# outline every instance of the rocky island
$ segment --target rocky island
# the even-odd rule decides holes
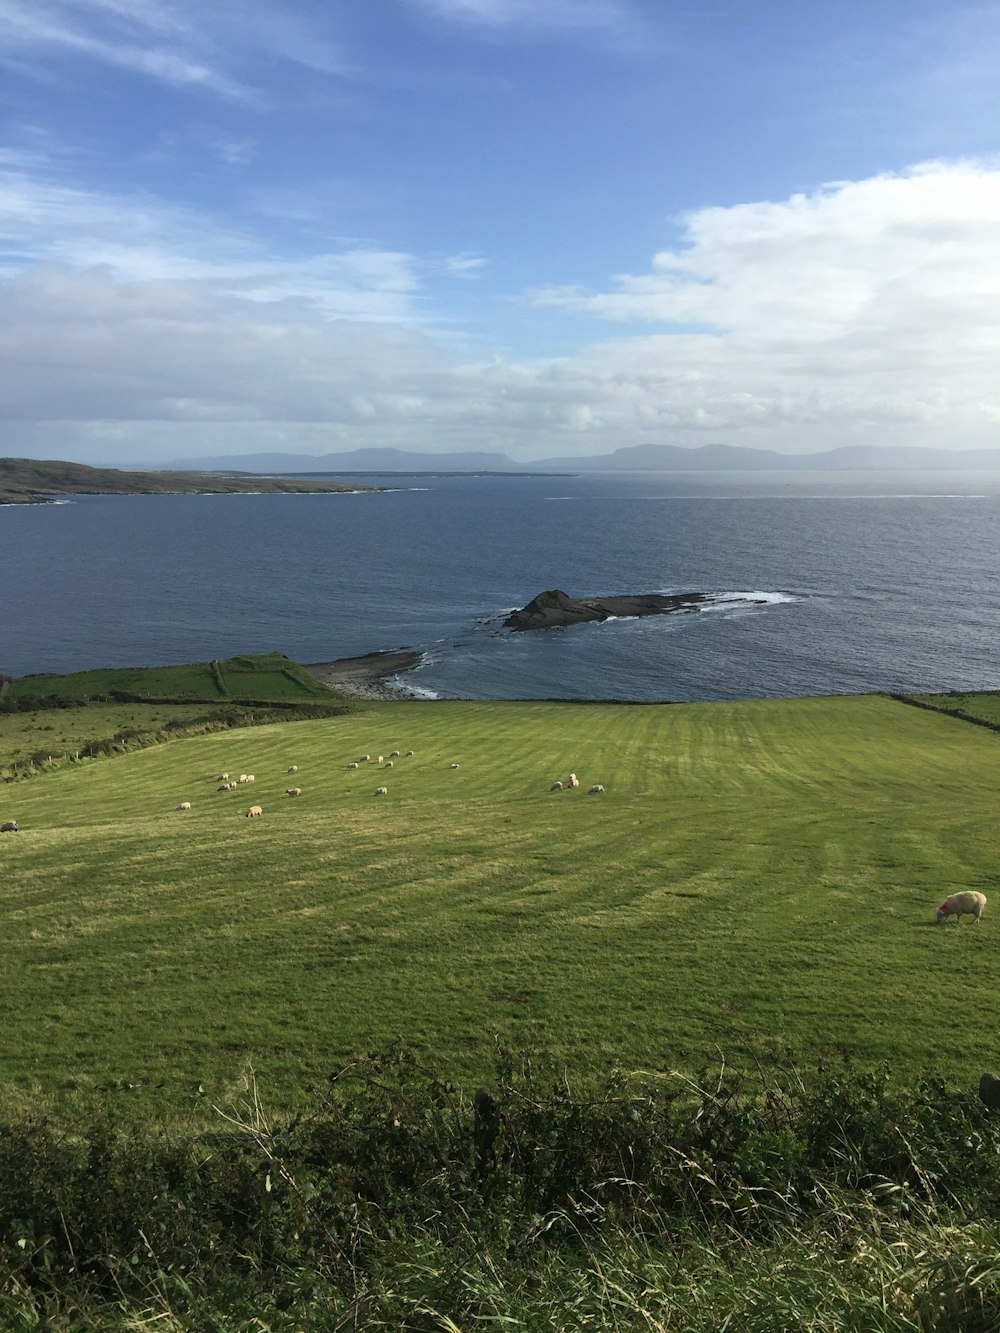
[[[519,630],[533,630],[565,626],[592,621],[602,621],[614,617],[636,617],[692,610],[711,598],[708,594],[697,592],[674,594],[661,594],[655,593],[573,599],[559,589],[541,592],[524,607],[511,613],[503,622],[504,627]]]

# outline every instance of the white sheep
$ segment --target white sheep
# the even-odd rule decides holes
[[[175,808],[179,811],[187,811],[191,810],[192,806],[190,801],[183,801]]]
[[[0,827],[0,832],[15,832],[20,831],[16,820],[7,820]]]
[[[396,757],[400,757],[400,753],[397,749],[390,752],[389,758],[392,759]]]
[[[389,769],[394,767],[393,761],[391,760],[386,761],[382,768]]]
[[[568,788],[574,789],[579,787],[580,783],[575,773],[570,773],[566,784]]]
[[[295,774],[298,770],[296,765],[292,764],[287,770],[287,774]]]
[[[247,784],[251,784],[255,782],[255,774],[246,774],[246,780]]]
[[[370,762],[370,757],[369,753],[364,755],[360,756],[358,762],[361,763]]]
[[[380,786],[375,789],[373,794],[376,796],[387,796],[387,787],[383,786]]]
[[[217,776],[217,782],[228,782],[229,778],[228,772],[223,772]]]
[[[955,916],[957,924],[961,923],[962,914],[970,914],[974,916],[974,924],[978,924],[979,920],[987,902],[985,895],[979,892],[968,891],[954,894],[948,897],[937,910],[936,917],[937,923],[941,923],[951,916]]]
[[[351,762],[346,765],[348,770],[358,770],[359,766],[358,762]]]
[[[228,792],[231,788],[233,784],[229,782],[224,782],[216,789],[220,792]]]
[[[550,791],[559,791],[563,790],[563,785],[561,781],[556,781],[550,786]]]
[[[297,797],[301,795],[301,787],[291,787],[286,790],[286,795],[290,797]]]
[[[455,762],[451,763],[450,768],[454,770],[459,768],[460,767],[459,763]]]
[[[246,784],[248,780],[248,775],[245,773],[241,773],[238,779],[238,784]]]
[[[246,817],[250,818],[262,816],[263,812],[262,806],[254,805],[249,808],[245,813]]]
[[[408,750],[406,753],[406,757],[413,757],[415,753],[413,750]]]
[[[382,765],[384,761],[384,757],[382,755],[378,755],[374,762],[378,765]]]
[[[588,789],[588,794],[604,794],[605,790],[602,784],[594,784]]]

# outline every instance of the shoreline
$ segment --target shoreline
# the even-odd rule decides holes
[[[329,662],[303,664],[304,668],[322,683],[333,688],[345,699],[359,701],[392,701],[410,697],[404,688],[390,686],[385,678],[411,670],[423,660],[423,653],[410,649],[379,651],[353,657],[340,658]]]

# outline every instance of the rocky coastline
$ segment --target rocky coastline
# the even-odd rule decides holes
[[[305,664],[305,668],[317,679],[337,691],[343,698],[356,701],[392,701],[407,697],[405,689],[388,685],[387,678],[412,669],[422,661],[422,653],[409,649],[398,649],[371,653],[359,656],[343,658],[324,663]]]

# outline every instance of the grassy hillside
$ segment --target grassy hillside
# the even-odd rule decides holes
[[[158,472],[132,471],[115,468],[96,468],[81,464],[55,460],[39,460],[7,457],[0,459],[0,504],[43,503],[52,495],[85,494],[110,494],[114,495],[159,494],[298,493],[336,492],[380,488],[334,481],[291,480],[275,478],[237,477],[208,473]]]
[[[256,700],[274,702],[305,702],[328,701],[336,696],[305,669],[281,653],[236,656],[225,660],[170,666],[131,668],[107,668],[60,675],[33,675],[9,680],[0,693],[0,702],[5,708],[55,701],[79,703],[125,697],[130,700],[166,699],[180,701]]]
[[[0,1002],[8,1020],[0,1070],[6,1106],[121,1104],[150,1119],[196,1116],[234,1090],[251,1062],[270,1106],[289,1106],[353,1052],[401,1038],[455,1078],[476,1079],[491,1066],[495,1039],[548,1048],[571,1070],[692,1067],[707,1058],[890,1061],[912,1075],[937,1070],[966,1081],[997,1062],[993,1031],[976,1016],[991,1011],[1000,977],[1000,899],[993,893],[995,792],[1000,782],[1000,738],[982,727],[878,697],[655,706],[454,702],[370,704],[331,720],[195,737],[0,789],[0,819],[18,818],[22,832],[0,837],[6,915]],[[934,908],[949,891],[980,888],[994,899],[981,926],[935,927]],[[216,775],[253,771],[254,786],[219,794]],[[391,771],[346,763],[402,749]],[[583,782],[581,791],[549,792],[572,768]],[[262,819],[242,817],[251,800],[264,806]],[[591,781],[604,783],[604,797],[584,794]]]

